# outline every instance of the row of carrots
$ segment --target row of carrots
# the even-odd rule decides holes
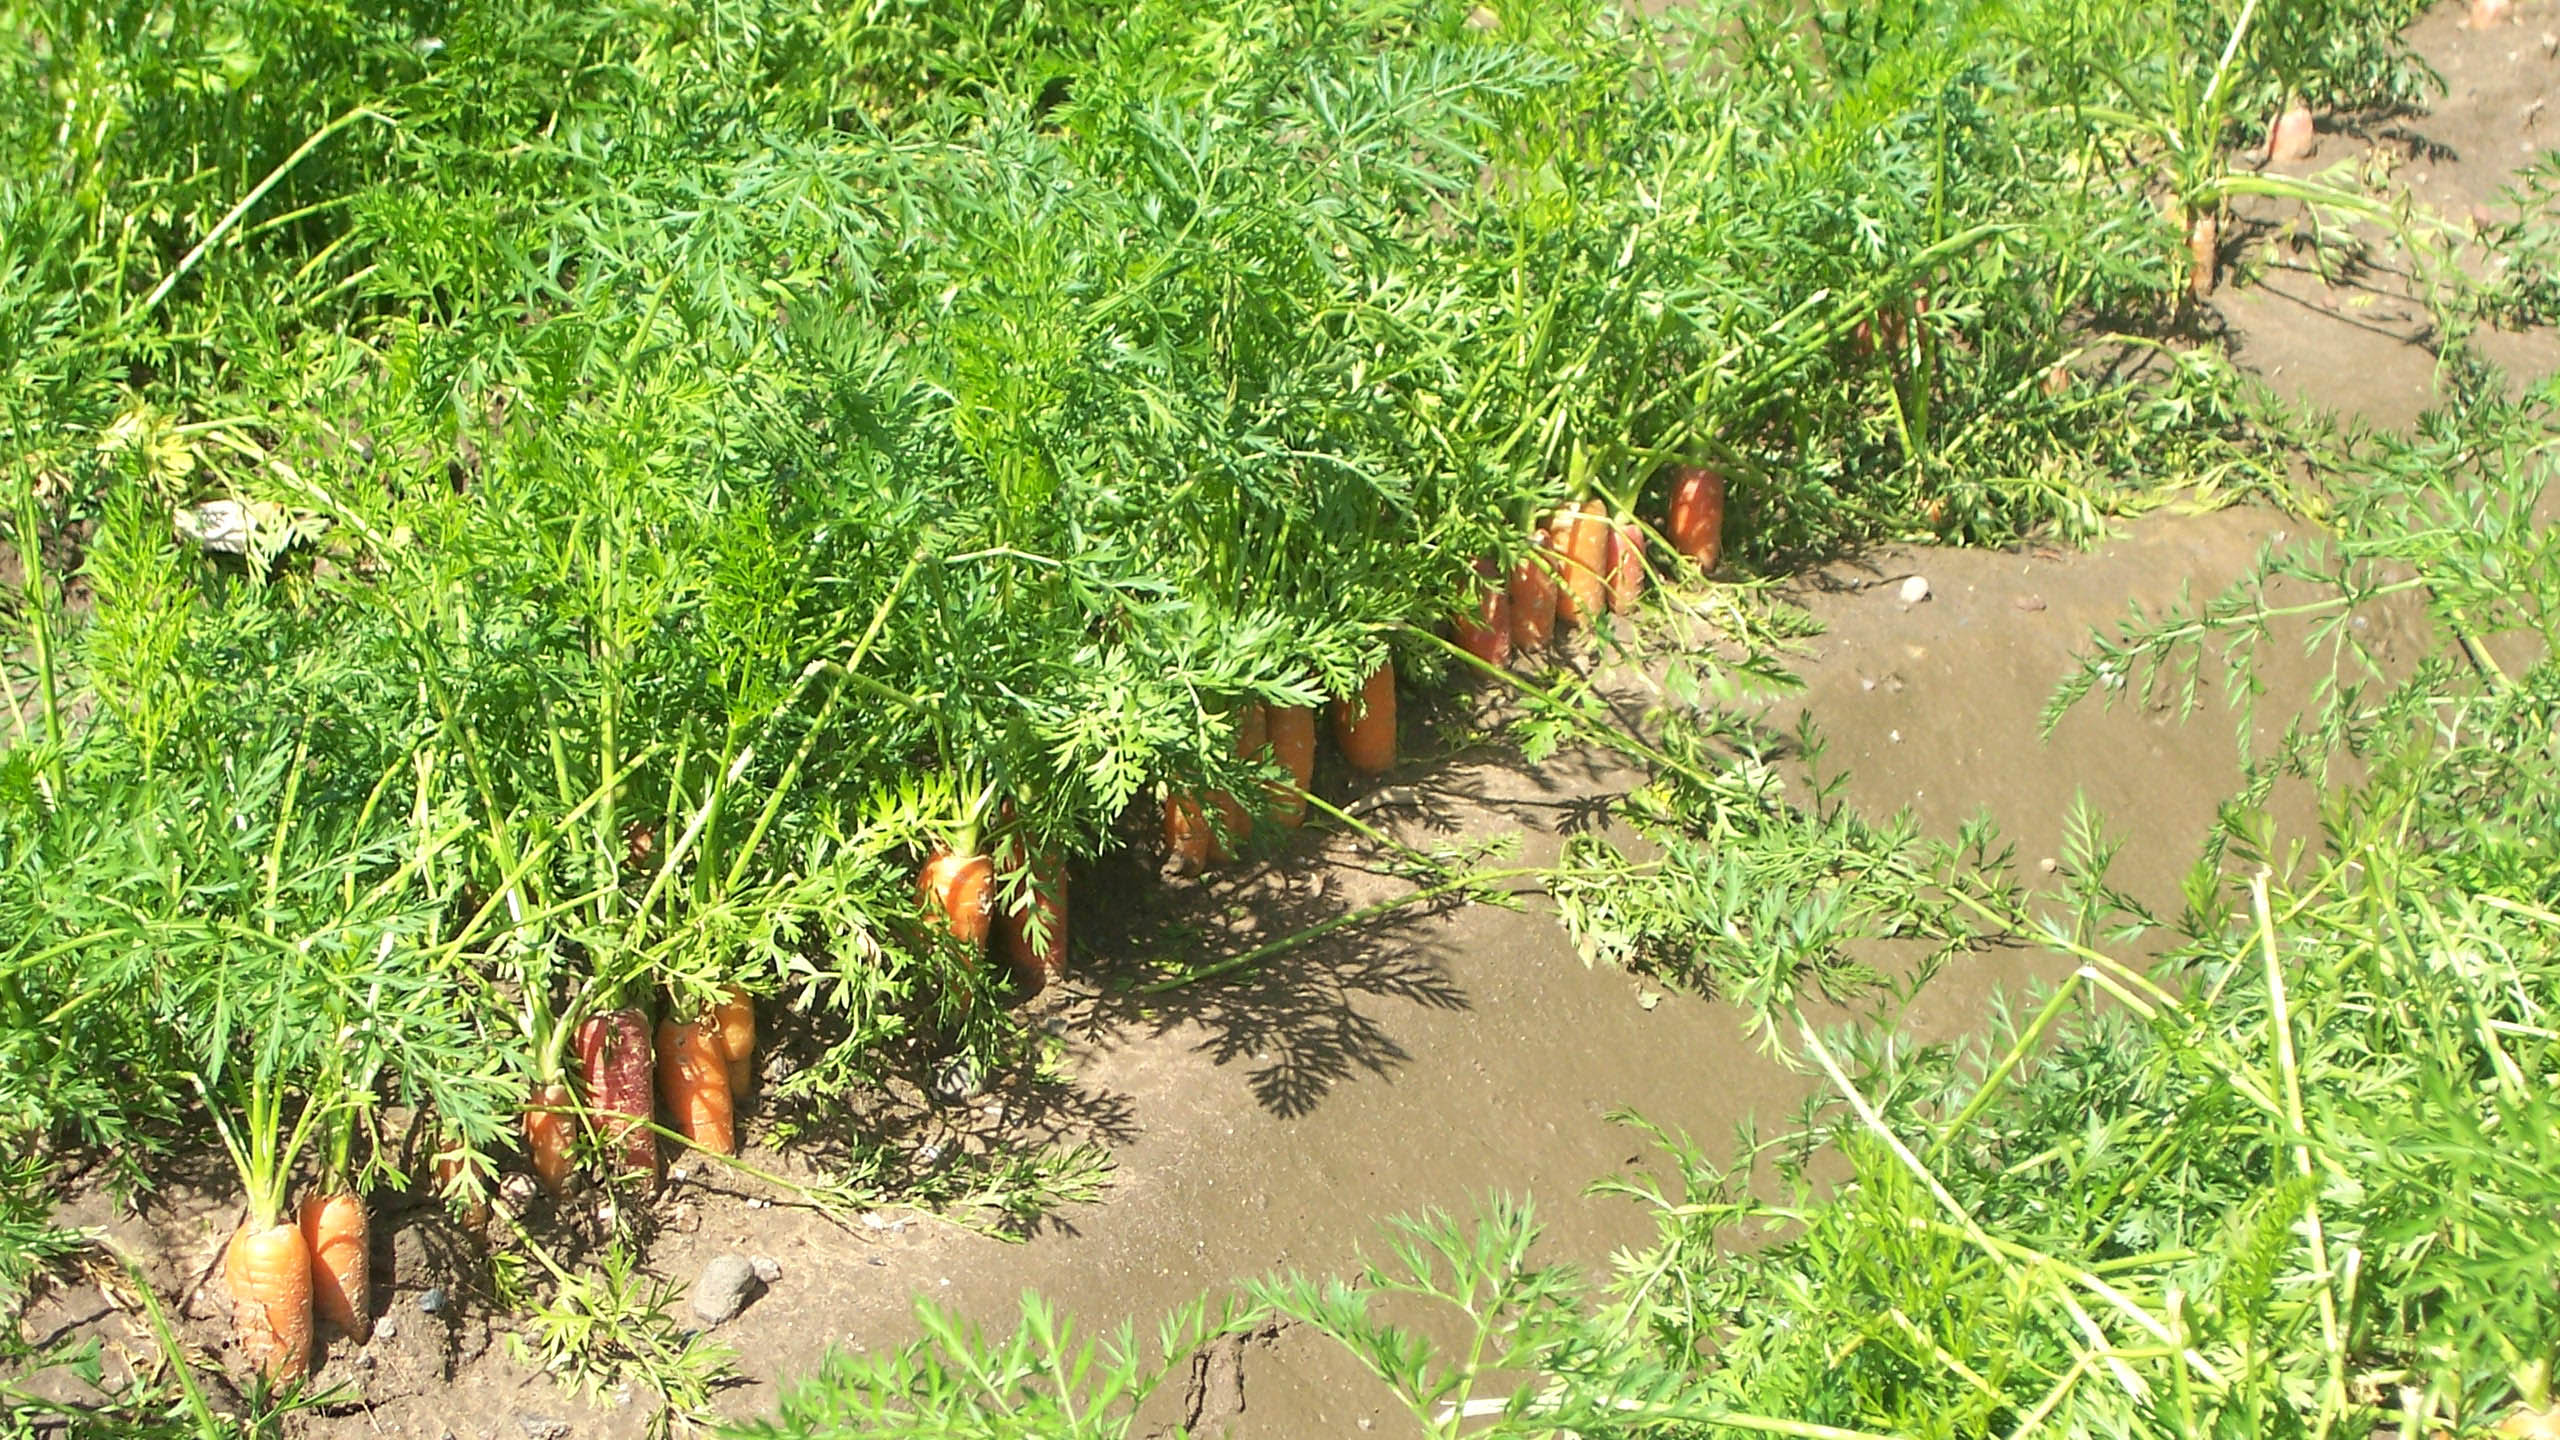
[[[1489,666],[1505,666],[1514,650],[1533,651],[1551,644],[1559,624],[1595,625],[1602,614],[1630,611],[1641,598],[1646,576],[1644,528],[1631,517],[1612,518],[1598,500],[1563,507],[1532,531],[1530,551],[1506,575],[1491,559],[1476,562],[1481,583],[1475,611],[1452,617],[1458,645]],[[1268,812],[1277,823],[1294,829],[1305,816],[1302,792],[1313,780],[1316,723],[1311,708],[1247,704],[1236,714],[1238,754],[1280,765],[1292,782],[1270,784]],[[1332,718],[1337,747],[1354,770],[1374,776],[1393,768],[1397,751],[1395,673],[1390,659],[1369,675],[1358,693],[1333,702]],[[1163,833],[1166,849],[1179,865],[1194,871],[1233,859],[1232,838],[1248,832],[1245,807],[1226,791],[1210,791],[1205,798],[1177,791],[1164,800]],[[1675,550],[1708,571],[1721,561],[1726,483],[1721,471],[1686,465],[1672,471],[1663,533]]]
[[[624,1179],[654,1181],[661,1163],[654,1117],[691,1146],[722,1155],[736,1150],[736,1106],[752,1088],[757,1027],[752,997],[732,986],[717,1004],[690,1019],[652,1021],[638,1005],[612,1009],[583,1019],[574,1036],[585,1100],[559,1082],[536,1089],[523,1115],[524,1148],[535,1180],[554,1197],[566,1194],[575,1170],[574,1142],[581,1122],[592,1125],[613,1170]],[[310,1373],[315,1319],[326,1320],[361,1344],[371,1336],[370,1216],[361,1197],[345,1189],[306,1196],[292,1218],[254,1215],[227,1244],[222,1268],[244,1357],[274,1380],[298,1380]],[[1486,561],[1477,609],[1455,619],[1457,643],[1490,665],[1550,643],[1559,622],[1589,624],[1638,602],[1645,580],[1643,529],[1588,502],[1559,509],[1533,535],[1531,553],[1505,576]],[[1065,870],[1053,854],[1026,855],[1010,837],[991,855],[967,836],[928,857],[916,877],[919,902],[973,956],[995,939],[1021,985],[1034,991],[1064,975],[1069,910]],[[1269,781],[1267,813],[1284,827],[1302,824],[1315,763],[1316,721],[1312,708],[1256,705],[1237,714],[1239,752],[1275,763],[1290,779]],[[1331,710],[1336,742],[1348,764],[1368,775],[1390,770],[1397,755],[1395,674],[1390,660]],[[1164,834],[1171,855],[1194,870],[1232,858],[1232,838],[1248,832],[1249,816],[1233,794],[1170,794],[1164,802]],[[1709,570],[1720,560],[1726,482],[1715,470],[1687,466],[1673,473],[1664,535],[1680,553]],[[1030,877],[1027,903],[1010,908],[995,901],[998,860]],[[457,1150],[438,1160],[439,1180],[450,1186],[466,1162]]]
[[[537,1089],[523,1119],[526,1154],[536,1180],[554,1196],[566,1194],[575,1164],[572,1147],[581,1114],[594,1123],[617,1172],[654,1179],[659,1167],[659,1143],[650,1123],[662,1101],[669,1129],[694,1146],[725,1155],[735,1150],[735,1106],[752,1085],[756,1025],[752,998],[733,986],[716,1006],[692,1020],[650,1022],[641,1007],[625,1007],[587,1018],[575,1036],[588,1099],[582,1109],[566,1084]],[[306,1195],[292,1217],[253,1215],[226,1245],[221,1270],[234,1306],[234,1330],[245,1359],[273,1380],[299,1380],[310,1372],[316,1320],[326,1320],[360,1344],[371,1338],[370,1214],[361,1196],[347,1189]],[[458,1151],[437,1159],[439,1182],[450,1186],[466,1163]]]

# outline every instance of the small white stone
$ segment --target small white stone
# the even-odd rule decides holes
[[[1914,605],[1930,600],[1932,591],[1928,581],[1924,576],[1913,575],[1904,579],[1897,594],[1904,605]]]

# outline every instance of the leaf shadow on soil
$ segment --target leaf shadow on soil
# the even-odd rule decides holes
[[[1156,996],[1107,987],[1063,1018],[1070,1038],[1102,1049],[1196,1029],[1194,1049],[1220,1066],[1248,1064],[1248,1085],[1258,1105],[1291,1120],[1311,1114],[1336,1086],[1359,1075],[1386,1077],[1412,1058],[1391,1028],[1392,1005],[1456,1012],[1471,1005],[1441,956],[1423,942],[1437,917],[1465,902],[1455,896],[1387,913],[1312,941],[1229,976],[1210,977]],[[1310,832],[1261,836],[1266,849],[1200,879],[1167,887],[1132,852],[1121,852],[1102,863],[1080,893],[1096,897],[1078,928],[1095,953],[1136,958],[1138,964],[1104,982],[1141,981],[1161,965],[1214,963],[1409,891],[1411,883],[1341,837]],[[1327,794],[1337,804],[1355,797]]]
[[[1415,861],[1319,820],[1301,832],[1262,835],[1267,848],[1200,879],[1166,885],[1133,850],[1108,858],[1078,892],[1095,898],[1078,919],[1079,936],[1097,954],[1124,957],[1127,968],[1067,1019],[1072,1038],[1098,1048],[1196,1031],[1194,1049],[1221,1067],[1245,1063],[1254,1100],[1275,1116],[1293,1120],[1311,1114],[1338,1085],[1363,1075],[1387,1079],[1412,1058],[1394,1032],[1395,1005],[1448,1012],[1470,1009],[1473,1001],[1453,978],[1446,915],[1476,901],[1460,892],[1398,908],[1297,946],[1233,974],[1210,976],[1154,996],[1128,988],[1179,968],[1209,965],[1415,891]],[[1321,797],[1417,849],[1439,849],[1440,874],[1455,876],[1475,865],[1513,866],[1514,835],[1557,836],[1614,829],[1614,806],[1641,774],[1612,755],[1575,749],[1530,766],[1513,743],[1481,726],[1460,726],[1475,738],[1444,753],[1415,758],[1382,778],[1318,781]],[[1480,694],[1450,697],[1415,716],[1421,722],[1491,716],[1502,704]],[[1641,696],[1609,695],[1607,700],[1631,728],[1640,727]]]

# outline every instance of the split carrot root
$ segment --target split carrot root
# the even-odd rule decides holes
[[[253,1223],[236,1232],[226,1247],[223,1264],[224,1283],[233,1300],[235,1337],[247,1362],[276,1382],[299,1380],[309,1375],[313,1325],[313,1288],[310,1250],[301,1230],[290,1223],[261,1228]]]
[[[308,1252],[313,1305],[318,1316],[361,1344],[371,1338],[369,1246],[369,1215],[360,1197],[350,1193],[306,1196],[298,1210],[299,1229]]]

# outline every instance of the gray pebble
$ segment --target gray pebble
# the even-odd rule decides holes
[[[515,1417],[516,1423],[530,1440],[562,1440],[571,1433],[571,1427],[567,1422],[556,1417],[525,1412],[518,1412]]]
[[[782,1271],[778,1260],[771,1256],[759,1255],[750,1258],[750,1266],[757,1281],[765,1285],[770,1285],[780,1280]]]
[[[449,1298],[445,1289],[439,1286],[429,1288],[418,1297],[417,1306],[422,1313],[432,1316],[442,1313],[449,1305]]]
[[[751,1299],[758,1283],[754,1268],[746,1258],[733,1254],[722,1254],[712,1258],[705,1266],[694,1289],[691,1304],[695,1315],[707,1324],[716,1326],[734,1318]]]

